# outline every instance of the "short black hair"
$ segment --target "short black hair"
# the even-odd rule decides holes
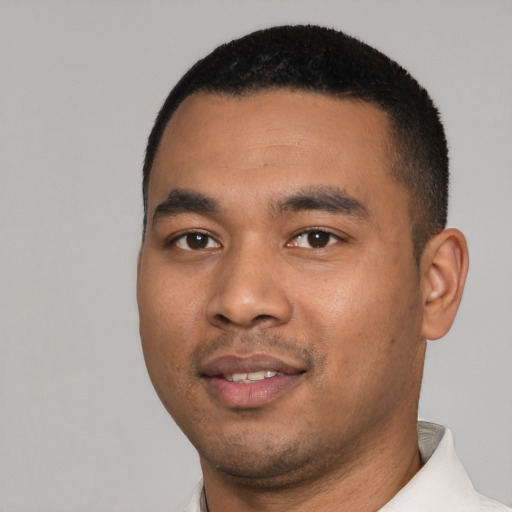
[[[410,194],[413,231],[412,236],[415,254],[418,262],[427,240],[446,226],[449,175],[447,142],[439,113],[427,92],[405,69],[382,53],[357,39],[334,29],[310,25],[274,27],[258,31],[220,46],[193,66],[174,87],[162,106],[149,137],[143,171],[144,231],[147,223],[147,194],[151,169],[164,131],[174,112],[187,97],[195,93],[214,93],[237,96],[274,89],[320,93],[339,98],[348,98],[368,102],[385,112],[390,120],[392,145],[394,156],[390,171],[393,177],[407,188]]]

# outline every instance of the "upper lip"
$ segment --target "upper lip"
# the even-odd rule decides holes
[[[247,356],[229,355],[216,357],[207,361],[199,367],[201,376],[209,377],[213,377],[221,375],[230,375],[236,373],[248,373],[260,371],[273,371],[289,375],[303,373],[307,370],[304,364],[287,363],[282,360],[275,357],[263,354],[255,354]]]

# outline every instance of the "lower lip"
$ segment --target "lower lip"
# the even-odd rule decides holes
[[[260,407],[274,400],[278,397],[283,394],[296,384],[302,374],[295,374],[291,375],[277,375],[273,377],[250,383],[238,383],[228,381],[221,377],[205,377],[202,379],[208,392],[218,401],[224,405],[233,408],[243,409]]]

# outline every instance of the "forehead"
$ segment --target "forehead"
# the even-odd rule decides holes
[[[389,173],[390,158],[389,123],[387,115],[371,104],[351,99],[339,99],[317,93],[277,90],[236,97],[217,94],[194,94],[183,102],[170,120],[162,138],[154,164],[149,185],[149,209],[163,199],[175,188],[192,189],[207,193],[213,187],[220,193],[255,200],[263,194],[278,194],[280,190],[288,191],[295,186],[335,185],[366,201],[377,192],[384,193],[383,183],[391,194],[396,187]]]

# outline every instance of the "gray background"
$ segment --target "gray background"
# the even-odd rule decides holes
[[[468,236],[472,259],[466,295],[453,330],[444,340],[430,343],[420,415],[451,427],[458,452],[479,491],[512,505],[512,235],[510,227],[512,216],[512,100],[512,2],[508,0],[472,1],[233,1],[0,1],[1,233],[0,460],[0,511],[175,511],[185,504],[200,473],[196,454],[162,408],[146,375],[138,340],[135,289],[136,258],[141,228],[140,172],[145,142],[155,115],[170,87],[193,62],[220,43],[254,29],[281,23],[313,22],[341,28],[380,48],[408,68],[430,91],[442,111],[451,149],[453,177],[450,225],[460,227]]]

